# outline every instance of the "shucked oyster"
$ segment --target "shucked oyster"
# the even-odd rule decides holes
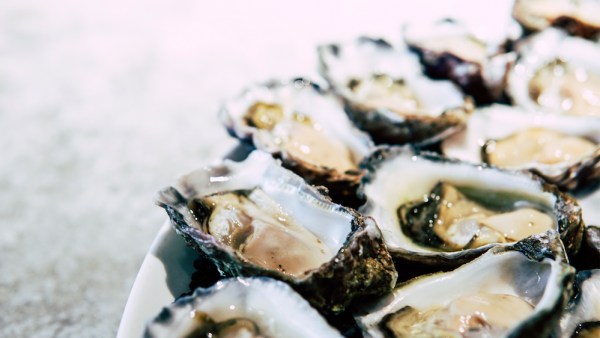
[[[418,54],[428,76],[437,79],[449,79],[462,88],[465,93],[472,96],[478,105],[491,103],[503,100],[503,90],[507,72],[516,58],[516,53],[510,51],[511,45],[522,33],[521,28],[513,19],[505,22],[494,22],[485,27],[478,27],[449,19],[432,23],[426,22],[415,23],[404,28],[404,38],[409,47]]]
[[[591,119],[583,124],[581,118],[563,115],[528,112],[518,107],[511,107],[499,105],[479,110],[470,116],[466,129],[445,140],[442,144],[442,151],[448,157],[475,163],[486,163],[513,170],[528,169],[543,177],[547,181],[557,185],[564,190],[572,190],[600,174],[600,119]]]
[[[547,338],[557,323],[572,293],[571,286],[575,270],[568,265],[557,232],[551,231],[545,234],[534,236],[510,246],[493,248],[477,259],[451,272],[422,276],[398,285],[390,294],[370,303],[362,304],[356,310],[357,321],[368,337],[398,338],[403,337],[447,337],[466,338],[470,337],[503,338]]]
[[[570,37],[562,31],[555,29],[548,29],[525,40],[517,47],[520,57],[509,73],[507,91],[515,103],[529,110],[589,117],[600,117],[600,62],[600,45],[580,38]]]
[[[600,270],[586,270],[578,273],[575,282],[575,288],[576,294],[569,304],[565,313],[560,322],[560,335],[556,334],[561,338],[596,338],[600,336]]]
[[[368,135],[358,130],[347,117],[340,102],[335,96],[325,93],[316,85],[310,84],[308,79],[297,79],[288,84],[273,81],[264,85],[252,86],[242,95],[225,103],[220,112],[220,117],[231,135],[242,140],[249,140],[259,149],[270,153],[283,160],[283,165],[304,178],[311,184],[326,186],[334,201],[354,206],[355,191],[362,176],[357,164],[372,150],[373,143]]]
[[[600,30],[600,3],[596,0],[517,0],[513,10],[513,16],[517,20],[529,31],[538,31],[550,27],[561,27],[567,30],[570,34],[584,37],[590,39],[597,37]]]
[[[304,299],[283,282],[267,278],[239,278],[219,281],[216,285],[207,289],[197,288],[192,295],[184,297],[164,309],[158,316],[148,323],[144,334],[146,338],[255,338],[329,337],[342,338],[341,334],[331,327],[327,323]]]
[[[392,288],[397,278],[397,274],[386,248],[380,231],[372,218],[364,217],[353,210],[333,203],[316,189],[306,183],[302,178],[283,168],[269,154],[258,150],[251,153],[247,159],[238,163],[225,160],[222,166],[206,167],[185,176],[172,186],[159,192],[155,202],[166,210],[176,231],[183,236],[187,243],[213,261],[223,274],[230,276],[266,276],[287,282],[316,308],[326,313],[342,311],[354,296],[379,294]]]
[[[469,261],[480,255],[495,244],[512,242],[553,229],[559,231],[568,253],[573,254],[579,250],[583,225],[581,209],[574,199],[529,173],[506,171],[484,165],[477,166],[463,162],[450,160],[429,152],[417,152],[409,146],[399,147],[380,147],[361,165],[368,170],[358,191],[366,196],[367,202],[359,211],[375,218],[383,234],[390,254],[396,259],[431,266],[454,267]]]
[[[456,86],[447,80],[431,80],[423,74],[417,56],[405,50],[396,49],[383,40],[360,38],[352,43],[341,45],[335,44],[319,46],[320,71],[330,84],[335,93],[343,99],[349,116],[359,128],[368,132],[376,143],[402,144],[411,143],[423,145],[436,142],[461,129],[467,116],[473,109],[471,99],[464,96]]]

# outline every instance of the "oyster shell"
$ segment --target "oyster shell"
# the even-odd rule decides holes
[[[513,10],[513,16],[518,21],[529,31],[539,31],[551,27],[560,27],[566,29],[570,34],[584,37],[590,39],[597,37],[600,30],[600,3],[595,0],[516,0]]]
[[[442,152],[448,157],[475,163],[486,163],[513,170],[529,169],[549,182],[557,185],[563,190],[573,190],[600,174],[600,119],[590,119],[585,123],[578,117],[554,114],[537,113],[526,111],[521,108],[498,105],[493,105],[488,108],[480,109],[470,116],[466,129],[443,141]]]
[[[143,337],[151,338],[232,337],[299,337],[343,337],[339,332],[327,324],[323,317],[285,283],[267,278],[238,278],[218,281],[216,285],[206,289],[197,288],[192,295],[181,298],[169,306],[164,308],[162,312],[148,323]]]
[[[555,334],[562,338],[569,338],[573,337],[586,338],[598,337],[600,333],[600,270],[587,270],[577,273],[575,284],[576,295],[569,303],[566,311],[560,322],[560,334]]]
[[[359,38],[351,43],[323,45],[318,48],[320,72],[327,80],[335,93],[343,99],[348,115],[359,128],[368,132],[376,143],[400,144],[409,143],[424,145],[434,143],[448,136],[464,127],[464,121],[473,108],[472,99],[464,96],[457,87],[448,80],[431,80],[423,74],[417,56],[405,50],[396,49],[385,41],[366,38]]]
[[[430,77],[436,79],[449,79],[462,88],[465,93],[472,96],[478,105],[487,104],[503,100],[503,90],[508,70],[516,58],[516,53],[510,51],[513,42],[521,36],[522,31],[518,23],[512,20],[507,20],[506,24],[489,27],[473,27],[461,22],[449,19],[433,22],[419,22],[405,27],[403,32],[404,38],[410,49],[418,54],[421,62],[425,67],[425,73]]]
[[[255,150],[244,161],[237,163],[225,160],[221,166],[206,167],[185,176],[173,185],[159,192],[155,198],[157,205],[165,208],[177,233],[183,236],[187,243],[213,261],[224,275],[231,276],[266,276],[287,282],[316,308],[325,313],[336,313],[344,310],[354,296],[377,294],[388,291],[395,283],[397,274],[386,248],[380,231],[372,218],[364,217],[353,210],[333,203],[318,190],[307,184],[302,178],[283,168],[267,153]]]
[[[595,226],[587,226],[584,230],[581,247],[578,253],[570,263],[579,270],[600,269],[600,228]]]
[[[356,320],[368,337],[521,337],[534,337],[547,338],[557,323],[572,293],[571,285],[575,270],[567,264],[558,234],[554,230],[541,235],[535,235],[510,246],[494,247],[477,259],[451,272],[440,273],[418,277],[399,285],[389,294],[379,299],[359,306],[355,312]]]
[[[361,183],[359,191],[368,201],[359,209],[361,213],[375,218],[384,236],[388,251],[396,260],[421,265],[440,267],[455,267],[475,258],[499,243],[515,241],[550,229],[558,229],[568,254],[575,254],[579,249],[584,224],[581,217],[581,209],[574,199],[528,172],[512,172],[485,165],[479,166],[445,158],[431,152],[418,152],[409,146],[380,147],[360,165],[368,170]]]
[[[343,107],[336,97],[321,90],[319,86],[310,83],[309,79],[296,79],[286,84],[276,81],[250,87],[240,96],[226,102],[222,107],[219,114],[221,120],[231,135],[245,141],[251,141],[256,148],[265,151],[282,160],[284,166],[306,179],[311,184],[326,186],[333,200],[347,205],[356,206],[360,204],[355,200],[355,192],[362,174],[358,169],[358,165],[374,146],[369,136],[355,127],[344,112]]]
[[[600,62],[600,45],[577,37],[569,37],[564,31],[550,28],[525,40],[516,47],[520,57],[509,73],[507,83],[507,91],[515,103],[529,110],[589,117],[600,117]]]

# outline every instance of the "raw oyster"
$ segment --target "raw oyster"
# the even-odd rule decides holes
[[[580,117],[554,114],[528,112],[518,107],[493,105],[488,108],[480,109],[470,116],[466,129],[443,141],[442,152],[448,157],[475,163],[486,163],[513,170],[528,169],[539,175],[549,182],[557,185],[564,190],[572,190],[597,177],[600,173],[600,119],[590,119],[583,124]]]
[[[450,19],[440,21],[415,23],[404,28],[404,39],[410,48],[418,54],[428,76],[435,79],[449,79],[462,88],[465,93],[472,96],[478,105],[487,104],[503,100],[503,90],[508,70],[516,58],[516,54],[510,50],[513,43],[522,33],[520,26],[513,20],[509,20],[503,25],[484,27],[475,27]]]
[[[600,334],[600,270],[588,270],[577,273],[575,284],[576,294],[570,302],[564,315],[560,323],[560,335],[556,335],[562,338],[597,338]]]
[[[333,203],[317,189],[307,184],[302,178],[283,168],[267,153],[256,150],[250,154],[246,160],[238,163],[227,160],[220,166],[206,167],[185,176],[172,186],[159,192],[155,200],[158,205],[165,208],[176,231],[183,236],[187,243],[211,259],[226,276],[266,276],[287,282],[316,308],[325,313],[336,313],[343,310],[354,296],[376,294],[388,291],[394,286],[397,274],[386,248],[380,231],[372,218],[364,217],[353,210]]]
[[[529,31],[537,31],[545,29],[549,27],[560,27],[566,29],[570,34],[584,37],[590,39],[597,37],[600,30],[600,3],[596,0],[517,0],[513,9],[513,16],[517,20]]]
[[[256,148],[271,153],[274,157],[282,159],[284,166],[306,179],[311,184],[327,186],[330,196],[334,201],[355,207],[359,205],[355,200],[355,192],[362,175],[357,166],[373,147],[373,143],[368,135],[357,129],[347,117],[339,100],[334,96],[325,92],[307,79],[296,79],[287,84],[276,81],[250,87],[242,95],[225,103],[220,112],[220,118],[231,135],[245,141],[251,141]]]
[[[563,31],[551,28],[525,39],[517,48],[520,57],[509,73],[507,83],[507,91],[515,103],[529,110],[589,117],[600,117],[600,111],[600,45],[580,38],[570,37]]]
[[[332,44],[319,47],[320,71],[330,84],[334,92],[342,98],[350,117],[359,128],[368,132],[376,143],[400,144],[411,143],[422,145],[434,143],[448,136],[464,127],[464,121],[473,108],[472,99],[464,96],[456,86],[447,80],[431,80],[424,75],[417,56],[409,51],[396,49],[385,41],[361,38],[349,44]]]
[[[260,337],[274,338],[279,337],[331,337],[342,338],[341,334],[327,324],[323,317],[285,283],[267,278],[238,278],[222,280],[209,289],[197,288],[191,296],[183,297],[164,309],[159,315],[148,323],[143,337],[152,338],[187,338]]]
[[[367,203],[359,209],[361,213],[375,218],[384,236],[388,250],[394,259],[428,266],[455,267],[473,259],[499,243],[512,242],[549,229],[558,229],[568,253],[575,254],[579,249],[584,224],[581,217],[581,209],[574,199],[526,171],[512,172],[485,165],[475,165],[445,158],[433,153],[416,151],[411,146],[381,147],[360,165],[368,170],[361,183],[359,193],[366,197]]]
[[[547,338],[557,323],[572,293],[571,285],[575,270],[567,264],[558,234],[554,230],[544,234],[532,236],[513,245],[493,248],[477,259],[451,272],[433,274],[415,278],[399,285],[389,294],[370,303],[362,304],[355,311],[357,321],[368,337],[462,337],[498,337]]]

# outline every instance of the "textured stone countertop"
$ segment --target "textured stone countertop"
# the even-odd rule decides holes
[[[114,337],[129,292],[144,256],[166,216],[163,210],[153,205],[152,195],[180,175],[210,161],[215,161],[236,144],[219,124],[215,115],[221,101],[241,91],[246,84],[275,77],[315,76],[316,44],[347,39],[363,33],[398,40],[402,21],[444,14],[465,16],[464,7],[453,1],[306,1],[283,4],[278,1],[250,1],[134,0],[58,0],[50,2],[30,0],[0,1],[0,337]],[[470,1],[473,14],[485,10],[485,2]]]

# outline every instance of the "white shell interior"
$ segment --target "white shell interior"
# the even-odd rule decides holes
[[[581,38],[568,36],[566,32],[553,28],[548,28],[543,31],[534,35],[523,44],[518,47],[518,51],[521,56],[509,72],[508,77],[508,92],[516,104],[533,111],[546,111],[545,107],[541,106],[530,97],[529,92],[529,83],[532,77],[543,67],[549,63],[557,59],[567,62],[575,66],[578,66],[600,75],[600,44],[589,41]]]
[[[250,154],[246,160],[239,162],[224,160],[224,166],[227,170],[222,167],[206,167],[185,176],[173,186],[187,199],[210,195],[220,192],[224,192],[236,190],[248,190],[259,187],[282,207],[288,214],[299,222],[336,253],[340,250],[351,230],[351,223],[353,216],[339,206],[325,199],[313,189],[300,177],[283,167],[267,153],[257,150]],[[182,206],[178,211],[183,214],[188,222],[200,228],[200,224],[196,221],[187,208]],[[194,188],[192,193],[188,188],[190,186]]]
[[[423,75],[422,68],[417,56],[405,48],[399,49],[382,47],[371,41],[355,40],[349,43],[338,45],[338,55],[334,55],[329,48],[320,47],[320,54],[321,60],[326,66],[327,76],[341,95],[357,103],[354,92],[348,88],[349,81],[353,79],[369,79],[375,74],[386,74],[394,79],[404,79],[406,84],[413,89],[416,99],[420,103],[423,114],[430,116],[438,116],[448,109],[462,106],[464,102],[463,94],[453,83],[447,80],[432,80]],[[403,119],[401,115],[390,112],[386,116],[399,120]]]
[[[368,314],[358,318],[360,325],[367,329],[373,337],[383,337],[376,327],[385,315],[395,312],[406,306],[422,309],[437,305],[447,305],[451,300],[461,297],[481,293],[505,294],[519,297],[534,305],[535,309],[527,318],[523,318],[522,322],[537,315],[541,311],[551,309],[556,299],[556,294],[562,286],[557,279],[557,274],[551,270],[560,269],[558,262],[545,258],[541,263],[530,260],[520,252],[512,251],[496,254],[491,249],[487,253],[470,263],[466,264],[451,272],[435,274],[429,277],[417,278],[405,285],[395,289],[392,294],[377,304],[372,304],[373,308],[365,308]]]
[[[152,324],[151,331],[155,337],[180,337],[193,327],[192,311],[197,310],[206,313],[217,322],[240,317],[251,319],[259,326],[261,333],[271,337],[288,337],[292,338],[311,337],[342,337],[340,333],[329,325],[308,303],[285,283],[265,278],[238,278],[220,281],[206,292],[183,306],[176,308],[173,312],[172,322],[168,324]]]
[[[309,85],[305,84],[302,80],[298,80],[293,83],[277,85],[270,87],[257,85],[249,88],[244,95],[226,102],[220,112],[221,118],[227,120],[229,114],[230,120],[225,123],[232,124],[238,137],[244,138],[248,135],[253,135],[256,147],[270,152],[281,151],[281,147],[277,145],[272,134],[267,132],[258,132],[256,128],[245,125],[242,121],[251,106],[259,102],[281,106],[286,119],[292,119],[295,112],[307,116],[322,127],[321,131],[330,138],[341,141],[348,147],[356,165],[369,153],[374,144],[368,135],[355,127],[346,114],[340,102],[330,94],[320,94]]]
[[[540,183],[519,172],[511,173],[492,168],[486,168],[474,166],[464,163],[455,163],[432,161],[416,155],[409,146],[392,148],[393,153],[377,169],[372,180],[363,186],[363,191],[367,197],[367,203],[358,211],[374,218],[382,232],[388,249],[392,251],[399,250],[423,253],[429,252],[433,250],[416,244],[402,232],[397,214],[397,210],[400,205],[417,200],[422,200],[424,195],[428,195],[434,186],[441,180],[456,186],[471,187],[493,191],[518,192],[525,198],[536,202],[553,210],[556,199],[551,193],[544,192]]]
[[[579,286],[580,290],[580,297],[574,307],[568,308],[567,312],[561,319],[561,324],[562,338],[570,338],[579,324],[589,322],[600,321],[600,270],[591,270],[591,276],[587,279]]]
[[[591,140],[600,145],[600,119],[586,119],[584,123],[581,117],[556,114],[535,113],[519,107],[514,107],[503,105],[495,104],[487,108],[480,109],[471,114],[467,123],[467,128],[443,141],[442,150],[447,157],[454,158],[473,163],[482,163],[481,148],[487,140],[498,140],[506,138],[516,133],[533,128],[541,128],[558,132],[568,135],[583,137]],[[550,175],[559,174],[568,167],[569,163],[546,164],[533,163],[511,169],[539,168]]]

